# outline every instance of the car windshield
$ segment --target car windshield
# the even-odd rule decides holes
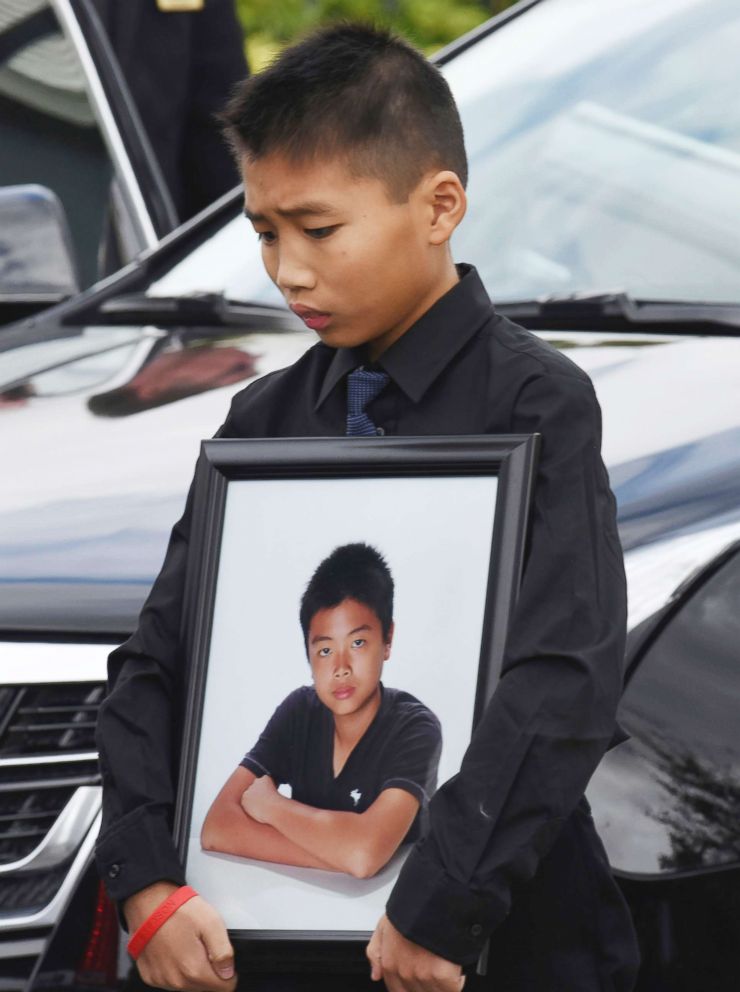
[[[493,298],[499,303],[572,293],[622,291],[637,299],[738,303],[740,166],[740,4],[732,0],[545,0],[451,59],[443,67],[461,111],[470,161],[469,212],[454,241],[455,258],[475,262]],[[257,240],[247,221],[239,216],[149,289],[155,295],[218,291],[233,299],[276,304],[281,298],[262,271]]]

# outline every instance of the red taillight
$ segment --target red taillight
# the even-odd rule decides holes
[[[102,882],[100,882],[92,925],[88,942],[76,975],[77,980],[80,984],[96,987],[114,987],[117,980],[117,964],[119,927],[115,906],[106,893]]]

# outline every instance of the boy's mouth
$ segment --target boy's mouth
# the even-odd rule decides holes
[[[351,686],[344,686],[333,691],[332,694],[337,700],[342,700],[350,698],[355,692],[355,688]]]
[[[311,308],[296,304],[290,304],[290,309],[303,320],[306,325],[313,330],[320,331],[326,327],[330,320],[330,314],[318,311]]]

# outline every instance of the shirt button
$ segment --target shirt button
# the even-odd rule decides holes
[[[114,879],[118,877],[121,871],[121,865],[116,863],[110,866],[108,870],[108,876],[110,879]]]
[[[380,427],[376,427],[376,435],[379,436],[385,436],[386,432],[384,428]]]
[[[482,925],[476,923],[471,926],[470,932],[473,937],[478,937],[482,934],[483,930]]]

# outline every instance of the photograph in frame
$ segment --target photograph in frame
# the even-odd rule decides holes
[[[458,771],[475,723],[496,683],[506,629],[519,578],[537,437],[205,441],[196,478],[193,539],[189,553],[186,598],[189,686],[175,832],[189,882],[220,911],[233,937],[262,939],[363,939],[373,931],[408,851],[424,835],[433,791]],[[355,825],[357,813],[373,824],[372,844],[353,844],[341,823]],[[375,714],[348,754],[342,751],[343,736],[361,717],[364,709]],[[275,806],[275,793],[298,806]],[[233,801],[247,785],[238,812]],[[254,827],[264,816],[269,832]],[[312,816],[319,809],[338,816]]]

